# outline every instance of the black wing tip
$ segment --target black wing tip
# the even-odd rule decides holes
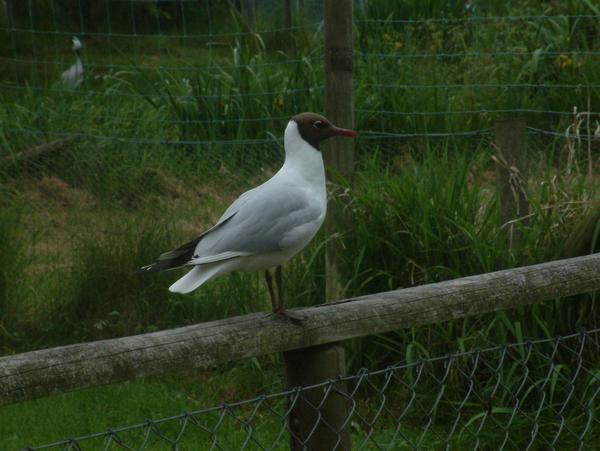
[[[144,274],[179,268],[186,265],[194,256],[195,247],[202,237],[201,236],[187,243],[172,251],[167,252],[161,255],[158,260],[151,264],[140,267],[133,272],[134,275]]]
[[[179,268],[185,265],[185,263],[182,263],[170,261],[158,261],[154,263],[149,265],[143,266],[135,270],[132,274],[137,276],[148,273],[153,273],[157,272],[166,271]]]
[[[151,264],[143,266],[135,270],[132,274],[135,275],[139,275],[152,272],[155,272],[159,270],[159,269],[155,267],[157,266],[156,263]]]

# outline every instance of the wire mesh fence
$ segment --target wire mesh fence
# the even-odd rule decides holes
[[[322,2],[229,1],[225,0],[150,2],[131,0],[107,0],[91,3],[78,0],[53,0],[45,2],[4,2],[2,82],[0,86],[5,102],[4,145],[12,152],[46,139],[71,133],[85,138],[91,146],[109,142],[115,146],[142,147],[154,145],[159,149],[185,149],[206,159],[238,166],[237,158],[228,161],[228,154],[251,153],[255,162],[243,161],[252,172],[281,160],[280,135],[289,117],[301,110],[323,110]],[[597,75],[600,50],[598,10],[583,0],[542,10],[540,5],[525,5],[509,2],[499,6],[484,2],[426,2],[427,6],[388,2],[357,2],[355,10],[356,44],[356,112],[358,128],[368,132],[367,146],[379,144],[390,152],[400,152],[407,140],[455,138],[468,147],[480,147],[478,130],[487,130],[497,117],[509,115],[526,116],[534,134],[546,145],[553,135],[534,131],[565,133],[574,116],[573,107],[592,115],[592,121],[581,124],[590,140],[597,137],[599,92]],[[75,90],[63,77],[80,56],[83,66],[80,83]],[[71,53],[71,36],[79,36],[84,44],[77,57]],[[277,146],[277,150],[261,151],[269,143]],[[283,12],[287,2],[294,13]],[[390,134],[401,142],[391,143]]]
[[[265,164],[274,164],[282,160],[280,141],[282,132],[290,116],[299,111],[319,109],[321,71],[317,60],[320,45],[310,49],[319,40],[311,38],[316,26],[307,15],[293,23],[284,23],[279,2],[260,2],[251,10],[227,1],[186,1],[164,2],[112,1],[90,2],[53,0],[48,2],[6,2],[6,20],[0,31],[5,37],[3,79],[0,89],[7,98],[4,142],[13,153],[41,141],[70,134],[85,138],[85,146],[112,147],[137,153],[153,145],[154,152],[202,153],[198,158],[215,166],[226,163],[231,167],[244,167],[255,173]],[[80,62],[82,68],[76,80],[71,80],[65,75]],[[71,52],[71,36],[81,38],[82,49]],[[310,41],[301,52],[294,47],[301,39]],[[242,165],[237,159],[240,153],[246,154]]]
[[[452,145],[455,139],[447,135],[476,137],[457,141],[457,149],[487,148],[489,141],[482,141],[474,131],[488,129],[495,119],[510,116],[524,117],[530,126],[530,148],[541,149],[548,154],[553,147],[559,155],[566,149],[565,134],[575,116],[574,107],[590,113],[594,119],[579,127],[591,142],[597,139],[598,100],[597,77],[586,71],[596,64],[598,48],[587,39],[597,35],[598,13],[578,15],[564,10],[565,15],[557,15],[555,10],[543,13],[533,4],[519,8],[515,2],[506,2],[501,6],[485,2],[449,2],[445,9],[439,4],[427,11],[425,3],[420,14],[402,16],[401,6],[395,12],[380,3],[358,17],[357,73],[364,78],[366,95],[357,104],[357,116],[367,122],[372,133],[386,135],[412,132],[426,139],[442,137]],[[407,146],[382,144],[388,151],[395,152]],[[372,36],[375,25],[379,31],[379,37]]]
[[[113,182],[109,197],[127,200],[146,196],[145,183],[159,172],[161,180],[149,185],[165,185],[162,174],[183,179],[201,173],[207,178],[222,180],[223,173],[238,183],[270,174],[283,160],[282,133],[289,118],[300,111],[323,111],[323,1],[317,0],[276,2],[264,0],[180,0],[157,2],[130,0],[56,0],[19,2],[3,1],[0,25],[0,96],[2,100],[0,140],[0,154],[10,174],[50,173],[66,183],[105,197],[105,185],[86,174],[104,172]],[[591,169],[600,137],[600,62],[600,12],[586,0],[580,0],[543,9],[541,5],[512,2],[496,5],[485,2],[426,2],[421,5],[390,1],[355,2],[355,125],[361,132],[355,158],[359,164],[375,150],[384,162],[400,161],[407,152],[427,148],[451,148],[466,152],[493,149],[491,131],[495,119],[512,115],[527,118],[531,147],[555,158],[587,160]],[[63,138],[78,138],[64,143],[47,159],[48,152],[28,152],[39,145],[60,143]],[[83,46],[75,51],[71,41],[76,36]]]
[[[288,422],[300,404],[313,413],[308,434],[303,437],[292,435],[298,449],[311,448],[311,437],[318,428],[325,428],[334,436],[340,432],[326,423],[321,407],[328,397],[341,396],[347,401],[348,413],[342,428],[351,428],[354,449],[595,449],[600,435],[600,362],[597,357],[600,346],[600,329],[547,339],[525,341],[465,351],[398,364],[376,371],[362,370],[353,375],[307,387],[260,395],[252,399],[224,404],[134,425],[26,449],[66,449],[70,450],[111,449],[287,449],[290,438]]]

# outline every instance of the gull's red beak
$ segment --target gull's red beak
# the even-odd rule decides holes
[[[334,130],[336,135],[343,136],[354,137],[358,136],[358,132],[354,131],[355,130],[346,129],[335,127]]]

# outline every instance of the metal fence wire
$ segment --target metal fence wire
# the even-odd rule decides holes
[[[323,33],[322,0],[293,2],[291,18],[284,20],[283,2],[254,0],[254,9],[237,11],[234,2],[226,0],[151,2],[132,0],[104,0],[92,3],[79,0],[52,0],[45,2],[11,2],[0,25],[1,46],[0,93],[5,104],[1,148],[7,156],[42,142],[71,135],[81,137],[87,146],[112,147],[132,153],[143,152],[201,154],[203,160],[235,167],[245,167],[254,173],[281,160],[281,134],[291,115],[303,110],[323,110]],[[535,5],[517,5],[513,1],[497,7],[488,1],[452,2],[437,7],[440,17],[430,17],[416,5],[413,12],[403,3],[355,1],[355,71],[356,123],[366,139],[365,146],[393,155],[405,150],[407,145],[422,146],[424,140],[454,139],[461,147],[476,148],[497,117],[526,116],[537,146],[544,149],[571,136],[592,141],[598,128],[598,41],[599,25],[597,9],[584,0],[576,0],[573,5],[555,4],[550,13]],[[71,51],[71,37],[81,37],[84,75],[76,89],[61,81],[62,75],[75,61]],[[591,119],[569,129],[577,119],[576,109]]]
[[[102,450],[123,449],[131,450],[242,449],[287,449],[290,440],[289,421],[299,406],[313,412],[314,426],[305,437],[292,437],[301,448],[310,449],[306,445],[317,428],[326,428],[340,440],[339,432],[322,419],[320,407],[329,397],[341,397],[346,400],[349,413],[341,428],[351,428],[353,449],[578,449],[596,449],[600,436],[600,366],[598,360],[600,345],[600,329],[548,339],[524,341],[402,363],[375,371],[361,370],[353,375],[307,387],[262,395],[244,401],[228,403],[156,420],[147,420],[142,423],[26,449]]]

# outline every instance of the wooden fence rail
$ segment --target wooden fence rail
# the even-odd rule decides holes
[[[0,358],[0,404],[13,403],[92,386],[112,383],[184,369],[209,367],[221,363],[277,352],[282,352],[420,325],[439,322],[592,291],[600,290],[600,253],[592,255],[506,270],[410,288],[391,291],[305,308],[300,311],[309,319],[300,325],[262,313],[257,313],[152,333],[41,350]]]

